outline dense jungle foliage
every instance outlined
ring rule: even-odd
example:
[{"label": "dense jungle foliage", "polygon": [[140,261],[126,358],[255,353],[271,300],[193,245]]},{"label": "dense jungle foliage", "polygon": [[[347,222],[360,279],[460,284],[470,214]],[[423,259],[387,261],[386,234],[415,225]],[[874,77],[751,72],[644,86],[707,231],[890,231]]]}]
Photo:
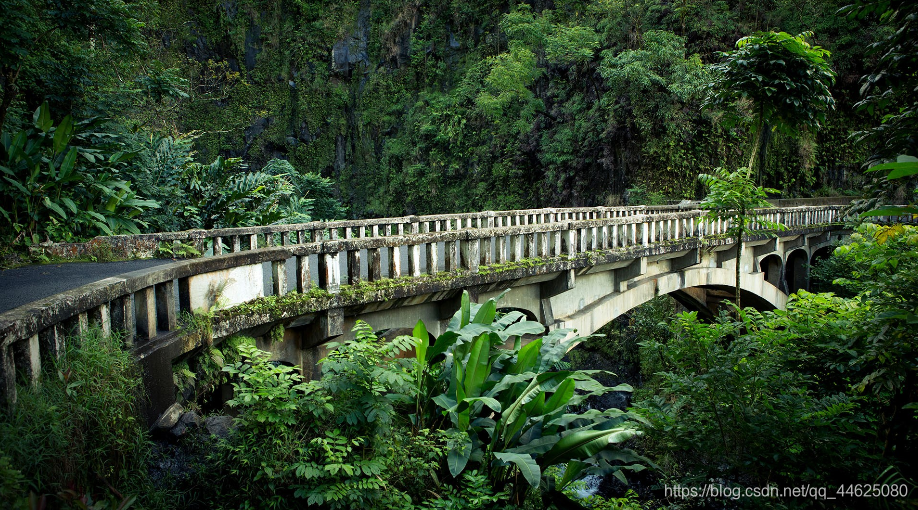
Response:
[{"label": "dense jungle foliage", "polygon": [[[856,190],[869,199],[851,208],[852,215],[917,214],[918,5],[907,0],[745,1],[681,0],[500,2],[422,1],[349,2],[242,0],[0,0],[0,236],[5,247],[84,239],[96,235],[293,222],[321,219],[565,205],[606,205],[700,198],[714,217],[736,217],[730,236],[742,237],[749,210],[768,198]],[[385,340],[363,322],[320,363],[320,378],[307,382],[297,368],[271,362],[250,337],[231,338],[173,366],[177,397],[189,410],[154,441],[137,412],[143,398],[140,369],[118,337],[93,330],[68,340],[61,360],[46,360],[40,385],[21,383],[18,402],[0,414],[0,502],[12,508],[387,508],[430,509],[882,507],[914,508],[918,470],[918,346],[918,232],[915,227],[852,223],[851,241],[811,270],[820,293],[798,292],[783,311],[761,312],[736,306],[707,323],[662,297],[631,313],[627,327],[607,329],[608,337],[581,338],[528,321],[520,312],[499,313],[496,302],[470,303],[467,293],[445,332],[434,339],[420,321],[411,334]],[[813,487],[818,497],[680,497],[666,487]],[[588,368],[585,360],[597,352],[626,379]],[[187,327],[208,329],[207,315],[183,317]],[[587,476],[603,477],[601,493],[587,496]],[[885,487],[884,497],[863,497],[865,487]],[[282,340],[283,327],[265,335]]]},{"label": "dense jungle foliage", "polygon": [[[850,0],[741,2],[685,0],[502,2],[431,1],[352,2],[237,0],[98,0],[94,2],[3,0],[0,4],[2,31],[0,125],[4,139],[0,158],[8,178],[1,182],[4,235],[18,244],[81,239],[92,235],[320,219],[548,206],[605,205],[702,197],[696,175],[757,160],[758,183],[795,196],[862,188],[861,166],[880,144],[859,143],[849,135],[878,125],[889,115],[912,119],[915,115],[898,110],[902,76],[909,62],[888,61],[868,43],[899,37],[899,54],[915,48],[875,1],[851,17],[837,14]],[[742,37],[770,30],[784,40],[800,33],[829,78],[818,101],[798,100],[790,88],[780,90],[786,104],[771,109],[756,99],[773,93],[740,86],[746,57],[722,60]],[[767,42],[739,48],[777,62],[791,61],[769,51]],[[725,76],[739,95],[708,95]],[[806,75],[788,68],[785,83],[800,83]],[[854,108],[865,93],[871,108]],[[862,87],[860,76],[876,71]]]}]

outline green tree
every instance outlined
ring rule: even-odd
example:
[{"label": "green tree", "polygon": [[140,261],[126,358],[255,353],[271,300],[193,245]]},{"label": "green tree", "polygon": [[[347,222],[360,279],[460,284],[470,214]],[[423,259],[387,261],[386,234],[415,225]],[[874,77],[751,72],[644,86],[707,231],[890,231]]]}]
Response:
[{"label": "green tree", "polygon": [[723,168],[718,168],[716,174],[699,174],[699,180],[709,188],[709,193],[701,203],[700,207],[709,211],[707,215],[708,219],[726,221],[728,225],[727,234],[734,238],[737,246],[735,277],[735,297],[737,308],[741,309],[740,275],[743,246],[743,237],[754,221],[769,228],[782,229],[783,225],[757,218],[754,208],[771,206],[767,201],[767,193],[774,193],[778,190],[756,186],[747,168],[743,168],[730,172]]},{"label": "green tree", "polygon": [[72,106],[73,101],[101,75],[118,66],[122,59],[103,57],[107,53],[123,57],[143,47],[142,24],[135,17],[137,2],[118,0],[95,0],[91,2],[68,0],[0,0],[0,78],[2,97],[0,101],[0,131],[3,127],[9,110],[19,95],[23,78],[27,83],[27,88],[42,100],[48,99],[60,106]]},{"label": "green tree", "polygon": [[772,130],[795,137],[800,126],[815,128],[825,121],[827,111],[834,108],[835,102],[829,90],[836,77],[826,59],[831,53],[818,46],[811,46],[805,39],[814,35],[810,31],[795,36],[782,32],[761,32],[736,41],[736,50],[720,53],[724,60],[711,66],[715,79],[710,83],[711,93],[706,102],[709,107],[727,108],[730,122],[738,120],[738,111],[746,106],[750,110],[753,127],[753,143],[747,173],[758,168],[757,181],[761,182],[761,168]]},{"label": "green tree", "polygon": [[840,11],[850,18],[863,18],[873,15],[892,28],[887,35],[869,46],[869,51],[879,59],[870,73],[862,77],[861,101],[854,106],[871,114],[882,114],[882,124],[858,133],[859,140],[870,143],[875,151],[868,162],[874,163],[891,160],[902,154],[918,155],[918,79],[914,70],[918,67],[918,4],[910,0],[857,0]]}]

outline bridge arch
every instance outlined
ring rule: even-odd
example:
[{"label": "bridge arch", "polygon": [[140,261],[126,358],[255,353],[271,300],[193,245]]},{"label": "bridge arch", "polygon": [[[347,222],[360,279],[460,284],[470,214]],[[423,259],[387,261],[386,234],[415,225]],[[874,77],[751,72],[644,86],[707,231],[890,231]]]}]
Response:
[{"label": "bridge arch", "polygon": [[783,276],[784,262],[778,254],[774,253],[763,257],[759,263],[759,270],[763,273],[765,281],[776,287],[780,286]]},{"label": "bridge arch", "polygon": [[[613,292],[571,315],[557,320],[554,327],[559,328],[574,328],[582,335],[591,334],[603,326],[621,315],[661,294],[675,294],[679,297],[685,296],[690,289],[706,289],[732,292],[736,274],[732,269],[718,268],[690,268],[682,271],[647,280],[623,292]],[[752,274],[744,272],[741,276],[741,296],[749,305],[766,309],[783,308],[788,297],[776,287],[763,279],[760,273]]]},{"label": "bridge arch", "polygon": [[797,248],[790,252],[787,256],[785,263],[785,274],[784,287],[789,295],[801,289],[807,290],[809,282],[809,272],[808,270],[810,258],[806,249],[802,248]]}]

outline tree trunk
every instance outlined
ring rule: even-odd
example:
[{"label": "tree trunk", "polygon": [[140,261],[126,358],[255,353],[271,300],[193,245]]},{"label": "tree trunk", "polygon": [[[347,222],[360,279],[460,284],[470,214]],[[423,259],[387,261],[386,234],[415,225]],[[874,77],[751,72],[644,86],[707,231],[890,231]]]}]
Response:
[{"label": "tree trunk", "polygon": [[737,248],[735,266],[735,299],[737,307],[737,318],[740,318],[741,302],[741,290],[740,285],[741,273],[741,260],[743,249],[744,220],[746,212],[745,210],[741,209],[738,219],[740,223],[737,238]]}]

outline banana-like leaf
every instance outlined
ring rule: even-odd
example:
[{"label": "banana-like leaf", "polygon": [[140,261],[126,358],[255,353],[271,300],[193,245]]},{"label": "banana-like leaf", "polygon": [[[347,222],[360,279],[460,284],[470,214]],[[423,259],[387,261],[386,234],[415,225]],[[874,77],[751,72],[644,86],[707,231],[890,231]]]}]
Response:
[{"label": "banana-like leaf", "polygon": [[518,322],[511,325],[499,333],[504,340],[513,336],[520,336],[528,334],[537,335],[541,334],[545,331],[545,327],[540,323],[533,321],[525,321],[521,322]]},{"label": "banana-like leaf", "polygon": [[520,470],[523,476],[532,487],[537,487],[541,479],[541,469],[534,459],[529,455],[505,452],[495,452],[494,456],[502,462],[515,464]]},{"label": "banana-like leaf", "polygon": [[63,180],[68,179],[71,175],[73,171],[75,164],[78,151],[75,147],[71,147],[61,164],[60,168],[60,172],[59,179]]},{"label": "banana-like leaf", "polygon": [[558,490],[562,490],[571,482],[577,479],[587,466],[589,465],[585,463],[577,460],[571,460],[567,465],[563,476],[557,487]]},{"label": "banana-like leaf", "polygon": [[53,202],[46,196],[43,200],[44,205],[59,215],[64,219],[68,218],[64,210],[60,206]]},{"label": "banana-like leaf", "polygon": [[461,315],[460,324],[460,329],[464,327],[469,324],[471,315],[470,306],[470,297],[468,291],[463,291],[461,298],[461,302],[460,311]]},{"label": "banana-like leaf", "polygon": [[56,128],[53,140],[54,154],[61,153],[66,146],[70,141],[74,133],[74,124],[71,116],[67,115]]},{"label": "banana-like leaf", "polygon": [[482,385],[490,374],[491,368],[489,355],[490,351],[490,336],[486,333],[482,333],[474,342],[471,349],[468,362],[466,366],[464,383],[465,385],[465,393],[467,397],[476,397],[480,395]]},{"label": "banana-like leaf", "polygon": [[[464,431],[468,430],[470,419],[470,407],[466,407],[460,411],[457,411],[456,416],[456,424],[458,429],[464,432]],[[461,404],[466,398],[466,396],[462,384],[457,384],[456,389],[456,401]]]},{"label": "banana-like leaf", "polygon": [[496,304],[494,300],[489,300],[482,305],[481,305],[471,322],[478,324],[491,325],[496,314]]},{"label": "banana-like leaf", "polygon": [[506,450],[508,452],[537,455],[543,454],[550,450],[561,438],[561,436],[556,434],[554,435],[541,437],[523,445]]},{"label": "banana-like leaf", "polygon": [[531,381],[537,374],[530,372],[526,372],[521,374],[508,375],[504,376],[488,391],[487,396],[494,397],[496,398],[499,393],[513,386],[523,382]]},{"label": "banana-like leaf", "polygon": [[638,434],[637,430],[622,427],[606,430],[586,430],[574,432],[565,436],[542,458],[545,465],[552,465],[573,460],[582,460],[591,457],[610,445],[628,440]]},{"label": "banana-like leaf", "polygon": [[69,198],[64,196],[61,200],[61,202],[69,209],[70,209],[73,214],[76,214],[78,211],[77,205]]},{"label": "banana-like leaf", "polygon": [[448,411],[455,408],[457,405],[456,401],[445,394],[441,394],[433,398],[432,401],[439,406]]},{"label": "banana-like leaf", "polygon": [[488,397],[469,397],[460,402],[453,408],[448,411],[462,412],[471,407],[476,402],[481,402],[494,411],[499,413],[501,410],[501,404],[496,399]]},{"label": "banana-like leaf", "polygon": [[466,434],[462,434],[459,445],[454,445],[449,451],[447,457],[447,461],[450,472],[453,477],[457,477],[464,469],[468,462],[472,452],[472,439]]},{"label": "banana-like leaf", "polygon": [[544,408],[546,397],[546,392],[542,391],[533,399],[524,406],[524,411],[527,416],[539,416],[543,414],[542,409]]},{"label": "banana-like leaf", "polygon": [[425,325],[422,320],[419,320],[413,330],[412,336],[417,340],[415,348],[417,362],[423,366],[427,359],[427,354],[429,343],[429,336]]},{"label": "banana-like leaf", "polygon": [[518,374],[531,371],[536,365],[543,341],[543,338],[534,340],[521,348],[517,357],[517,361],[507,370],[511,374]]},{"label": "banana-like leaf", "polygon": [[36,127],[40,129],[43,133],[47,133],[53,125],[50,116],[50,111],[47,102],[44,102],[35,112],[33,116],[33,121]]},{"label": "banana-like leaf", "polygon": [[563,370],[563,372],[550,372],[537,375],[528,386],[524,389],[522,393],[510,406],[506,407],[500,422],[501,436],[505,438],[511,437],[507,433],[524,411],[524,405],[536,398],[539,392],[547,390],[552,390],[565,380],[571,373]]},{"label": "banana-like leaf", "polygon": [[439,354],[443,354],[445,352],[455,343],[459,336],[455,331],[446,331],[438,337],[434,344],[427,352],[426,359],[428,363]]},{"label": "banana-like leaf", "polygon": [[540,414],[549,414],[566,405],[573,396],[575,388],[575,382],[572,378],[568,378],[556,389],[554,393],[544,405]]}]

